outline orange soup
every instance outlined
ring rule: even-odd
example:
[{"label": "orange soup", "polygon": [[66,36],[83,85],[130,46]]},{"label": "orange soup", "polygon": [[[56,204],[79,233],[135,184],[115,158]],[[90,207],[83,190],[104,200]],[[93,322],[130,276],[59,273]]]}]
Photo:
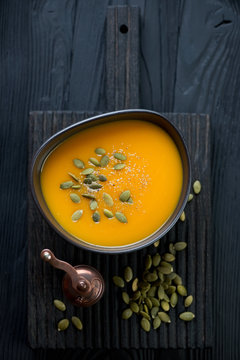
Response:
[{"label": "orange soup", "polygon": [[44,163],[41,175],[41,187],[46,202],[51,212],[60,225],[71,234],[86,242],[101,246],[118,246],[130,244],[141,240],[153,233],[165,223],[171,215],[176,207],[181,193],[183,178],[183,172],[181,158],[175,143],[167,133],[158,126],[150,122],[134,120],[127,120],[108,123],[96,126],[83,130],[66,140],[53,150]]}]

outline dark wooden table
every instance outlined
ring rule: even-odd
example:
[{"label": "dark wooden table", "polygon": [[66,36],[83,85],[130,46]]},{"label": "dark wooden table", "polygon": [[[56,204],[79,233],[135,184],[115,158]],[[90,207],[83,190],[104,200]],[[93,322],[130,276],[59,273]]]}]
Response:
[{"label": "dark wooden table", "polygon": [[[153,360],[162,356],[166,359],[240,359],[239,324],[239,304],[240,300],[239,281],[240,227],[238,218],[240,211],[239,181],[240,177],[240,91],[240,4],[238,0],[218,0],[193,2],[189,0],[132,0],[128,1],[92,0],[32,1],[0,0],[0,7],[0,57],[0,112],[1,130],[0,134],[1,158],[0,166],[1,182],[1,272],[0,307],[1,324],[0,349],[1,359],[80,359],[132,359]],[[63,110],[106,111],[105,84],[105,58],[104,35],[107,6],[120,4],[137,5],[141,8],[140,107],[163,112],[177,112],[210,113],[212,138],[213,272],[213,297],[214,345],[212,350],[169,351],[165,350],[122,351],[40,350],[32,351],[27,344],[27,268],[26,264],[27,244],[26,237],[27,195],[27,163],[28,115],[30,110]]]}]

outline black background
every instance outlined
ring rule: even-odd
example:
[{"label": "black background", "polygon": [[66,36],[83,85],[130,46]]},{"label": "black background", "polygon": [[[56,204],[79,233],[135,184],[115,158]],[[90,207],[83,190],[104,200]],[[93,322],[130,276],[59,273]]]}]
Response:
[{"label": "black background", "polygon": [[[240,2],[236,0],[144,0],[119,1],[95,0],[23,0],[0,0],[0,46],[1,50],[0,71],[0,135],[1,157],[0,167],[1,179],[1,269],[0,305],[1,328],[1,359],[78,359],[81,354],[81,359],[157,359],[161,356],[165,359],[240,359],[239,328],[240,312],[239,271],[239,257],[240,249],[239,238],[240,228],[239,224],[240,202],[239,190],[240,170],[239,137],[240,133]],[[121,351],[109,353],[104,351],[59,351],[31,350],[27,344],[27,280],[26,265],[27,243],[26,238],[27,194],[27,164],[28,114],[30,110],[105,110],[104,83],[104,61],[105,55],[104,36],[107,5],[139,5],[141,9],[141,107],[163,112],[180,112],[209,113],[211,117],[212,135],[213,264],[213,305],[214,327],[213,350],[199,351]]]}]

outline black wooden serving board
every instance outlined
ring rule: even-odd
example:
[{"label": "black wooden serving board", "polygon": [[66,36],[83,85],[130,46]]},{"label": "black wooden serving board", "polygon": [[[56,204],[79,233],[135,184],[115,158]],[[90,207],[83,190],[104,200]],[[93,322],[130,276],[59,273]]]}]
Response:
[{"label": "black wooden serving board", "polygon": [[[200,179],[202,186],[202,191],[200,195],[195,197],[186,207],[186,219],[184,223],[179,221],[169,233],[161,241],[160,252],[166,250],[169,242],[187,241],[188,245],[187,250],[178,254],[176,264],[176,271],[181,275],[188,290],[194,297],[194,302],[190,308],[196,315],[196,319],[190,323],[185,323],[178,319],[178,314],[184,310],[183,301],[179,301],[177,307],[171,311],[171,325],[162,324],[159,330],[146,333],[140,328],[138,316],[134,316],[128,321],[121,320],[121,312],[126,307],[121,300],[121,290],[113,285],[112,276],[116,274],[122,275],[125,265],[131,265],[134,270],[135,275],[140,275],[143,268],[144,258],[147,253],[153,253],[157,250],[152,245],[145,249],[128,254],[118,255],[101,255],[85,251],[71,245],[56,234],[41,216],[29,192],[28,229],[28,336],[31,347],[36,348],[136,348],[197,348],[210,347],[212,343],[212,295],[211,291],[212,283],[211,234],[210,163],[210,124],[208,115],[184,114],[168,114],[169,119],[180,129],[186,141],[190,154],[192,166],[192,179]],[[96,267],[102,274],[106,282],[106,291],[100,302],[88,309],[77,309],[67,302],[67,311],[64,315],[53,307],[53,298],[63,299],[61,288],[62,272],[54,269],[40,259],[40,251],[46,247],[52,249],[56,256],[75,265],[84,263]],[[65,127],[95,114],[80,112],[32,112],[29,121],[29,166],[33,155],[42,143],[50,136]],[[57,333],[56,326],[57,322],[64,316],[70,317],[74,314],[80,316],[84,325],[83,332],[77,332],[71,325],[66,332]]]}]

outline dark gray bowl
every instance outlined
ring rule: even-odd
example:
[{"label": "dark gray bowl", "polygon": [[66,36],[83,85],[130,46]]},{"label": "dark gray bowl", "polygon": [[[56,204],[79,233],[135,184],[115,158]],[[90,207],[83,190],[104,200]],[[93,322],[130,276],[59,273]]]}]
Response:
[{"label": "dark gray bowl", "polygon": [[[57,133],[46,141],[40,148],[36,154],[33,161],[31,173],[31,187],[33,196],[40,211],[48,222],[57,232],[61,236],[71,243],[79,247],[89,250],[105,253],[118,253],[127,252],[139,249],[149,245],[164,236],[174,225],[179,218],[186,204],[190,190],[191,174],[189,155],[183,139],[176,127],[165,117],[158,113],[146,110],[139,110],[131,109],[107,113],[87,119],[68,127]],[[53,149],[69,137],[86,128],[108,122],[116,121],[119,120],[142,120],[151,122],[156,124],[168,132],[176,144],[182,159],[183,171],[183,185],[181,195],[179,201],[175,210],[167,222],[151,235],[134,243],[129,245],[110,247],[94,245],[85,242],[75,237],[66,231],[55,219],[51,213],[45,201],[41,190],[40,179],[41,169],[46,158]]]}]

